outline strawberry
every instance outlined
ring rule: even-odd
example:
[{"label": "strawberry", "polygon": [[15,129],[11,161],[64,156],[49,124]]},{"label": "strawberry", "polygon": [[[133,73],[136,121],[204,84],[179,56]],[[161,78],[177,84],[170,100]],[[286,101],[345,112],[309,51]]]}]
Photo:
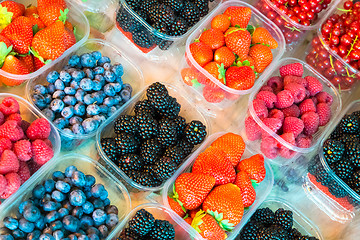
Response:
[{"label": "strawberry", "polygon": [[30,20],[33,26],[37,25],[38,27],[38,29],[42,29],[46,27],[43,21],[40,19],[37,8],[36,6],[29,6],[25,11],[24,16],[28,17]]},{"label": "strawberry", "polygon": [[179,203],[172,198],[168,197],[168,200],[170,208],[182,218],[184,217],[186,213],[186,209],[182,207]]},{"label": "strawberry", "polygon": [[226,184],[218,186],[214,188],[206,198],[203,203],[203,210],[214,217],[218,222],[221,228],[227,231],[231,231],[241,220],[244,212],[244,207],[242,201],[242,197],[241,192],[239,187],[231,183]]},{"label": "strawberry", "polygon": [[49,26],[57,20],[58,20],[60,16],[64,14],[65,10],[60,4],[54,4],[50,5],[44,5],[38,6],[38,14],[40,18],[45,25],[45,26]]},{"label": "strawberry", "polygon": [[[21,61],[14,56],[12,55],[8,55],[5,59],[5,60],[1,69],[9,73],[21,75],[27,74],[30,72],[29,71],[22,61]],[[2,76],[0,76],[0,81],[1,81],[8,86],[12,86],[19,85],[24,81],[20,81],[16,79],[12,79]]]},{"label": "strawberry", "polygon": [[19,169],[19,161],[16,156],[14,152],[10,150],[5,150],[1,156],[0,161],[0,174],[6,174],[12,172],[17,172]]},{"label": "strawberry", "polygon": [[224,15],[230,16],[231,26],[238,26],[241,28],[246,28],[251,18],[251,9],[247,7],[231,6],[225,10]]},{"label": "strawberry", "polygon": [[256,198],[256,192],[253,186],[252,185],[251,179],[249,177],[245,172],[241,171],[236,175],[236,178],[234,184],[240,188],[242,196],[242,200],[244,207],[250,207],[254,202]]},{"label": "strawberry", "polygon": [[198,232],[199,232],[201,236],[205,239],[210,240],[223,240],[227,238],[227,236],[224,230],[220,228],[220,227],[217,222],[212,216],[208,214],[203,211],[199,211],[196,215],[192,222],[191,226]]},{"label": "strawberry", "polygon": [[65,0],[37,0],[38,6],[38,7],[41,6],[47,6],[55,4],[59,4],[62,8],[66,9],[67,5],[66,7],[66,3]]},{"label": "strawberry", "polygon": [[245,59],[247,56],[249,52],[251,41],[251,37],[250,33],[246,30],[237,28],[229,28],[229,29],[225,34],[225,42],[227,47],[232,51],[238,55],[240,59]]},{"label": "strawberry", "polygon": [[257,27],[259,28],[256,28],[252,35],[252,43],[255,44],[263,44],[268,45],[271,49],[275,49],[278,47],[278,43],[277,42],[272,36],[267,29],[266,29],[262,27]]},{"label": "strawberry", "polygon": [[[204,66],[204,69],[208,72],[216,79],[222,83],[225,84],[225,72],[224,65],[219,64],[215,62],[210,62]],[[208,85],[212,87],[216,87],[217,85],[209,79],[207,78],[205,79],[198,79],[200,80],[199,82],[203,84]]]},{"label": "strawberry", "polygon": [[19,56],[18,58],[28,70],[30,73],[35,71],[35,69],[33,57],[30,53],[29,55],[23,56]]},{"label": "strawberry", "polygon": [[206,174],[212,176],[216,179],[215,186],[234,182],[236,175],[235,169],[233,167],[227,154],[219,148],[214,147],[210,146],[196,158],[192,168],[192,172],[202,174],[200,173]]},{"label": "strawberry", "polygon": [[213,147],[219,148],[220,149],[228,155],[229,159],[232,164],[233,167],[236,167],[241,159],[242,156],[245,150],[245,144],[241,136],[237,134],[231,133],[227,133],[222,136],[216,139],[211,145]]},{"label": "strawberry", "polygon": [[186,84],[190,86],[198,87],[199,85],[198,79],[200,78],[204,78],[204,76],[198,72],[195,68],[185,68],[181,70],[181,75],[184,82]]},{"label": "strawberry", "polygon": [[7,182],[6,178],[2,175],[0,173],[0,197],[5,191],[7,186]]},{"label": "strawberry", "polygon": [[214,17],[211,22],[211,28],[220,30],[222,33],[226,32],[228,28],[229,28],[231,23],[230,21],[230,17],[224,14],[221,14]]},{"label": "strawberry", "polygon": [[32,25],[30,19],[26,17],[22,16],[21,16],[17,18],[13,21],[13,22],[2,30],[1,34],[10,40],[10,41],[13,46],[13,50],[20,54],[25,54],[29,52],[29,47],[31,43],[33,36]]},{"label": "strawberry", "polygon": [[251,180],[256,180],[258,184],[259,183],[264,180],[264,179],[266,175],[266,170],[264,164],[264,159],[263,155],[259,154],[256,154],[249,158],[242,160],[238,165],[236,169],[238,171],[243,171],[247,173]]},{"label": "strawberry", "polygon": [[6,199],[8,198],[14,193],[18,190],[21,184],[21,180],[19,175],[16,173],[9,173],[5,175],[5,177],[7,181],[7,186],[3,194],[1,195],[0,196],[1,199]]},{"label": "strawberry", "polygon": [[33,58],[35,71],[39,69],[44,66],[45,66],[45,63],[40,60],[39,58],[34,56]]},{"label": "strawberry", "polygon": [[206,101],[212,103],[218,103],[224,100],[225,96],[225,91],[218,87],[206,86],[203,89],[203,95]]},{"label": "strawberry", "polygon": [[11,43],[9,39],[8,39],[4,36],[0,34],[0,42],[4,42],[7,47],[10,47],[11,45]]},{"label": "strawberry", "polygon": [[65,21],[64,25],[66,29],[67,28],[69,30],[73,31],[74,29],[73,25],[68,21]]},{"label": "strawberry", "polygon": [[234,66],[229,68],[228,68],[226,72],[226,85],[231,88],[238,90],[246,90],[252,88],[254,84],[255,80],[255,74],[252,68],[248,66],[242,66],[240,67]]},{"label": "strawberry", "polygon": [[196,214],[200,211],[201,211],[201,208],[200,207],[192,210],[189,210],[188,213],[191,218],[195,218]]},{"label": "strawberry", "polygon": [[6,11],[1,13],[3,14],[6,14],[10,12],[12,13],[11,20],[13,20],[17,18],[18,17],[23,15],[25,11],[25,7],[23,4],[12,1],[8,1],[8,0],[0,3],[3,8],[6,8]]},{"label": "strawberry", "polygon": [[273,56],[270,48],[267,46],[259,44],[256,44],[250,48],[249,55],[254,61],[255,69],[258,73],[262,73],[268,65],[272,62],[273,58]]},{"label": "strawberry", "polygon": [[202,67],[206,66],[205,65],[213,60],[213,53],[211,47],[201,42],[195,42],[191,44],[190,45],[190,51],[195,61]]},{"label": "strawberry", "polygon": [[206,197],[214,186],[215,184],[215,178],[211,176],[203,174],[183,173],[176,179],[175,184],[176,195],[175,200],[180,201],[186,209],[190,210],[195,209],[201,205]]},{"label": "strawberry", "polygon": [[234,62],[235,61],[235,57],[234,53],[227,47],[225,46],[216,50],[214,54],[214,61],[220,65],[223,64],[225,69],[229,68]]},{"label": "strawberry", "polygon": [[185,221],[186,222],[191,226],[193,219],[194,218],[192,218],[188,216],[189,217],[187,217],[184,219]]},{"label": "strawberry", "polygon": [[204,43],[211,47],[212,50],[215,50],[225,45],[225,41],[224,37],[223,32],[217,29],[208,29],[202,33],[199,39],[199,41]]},{"label": "strawberry", "polygon": [[65,31],[65,48],[67,49],[71,47],[75,44],[76,44],[76,39],[74,34],[73,31],[66,28]]}]

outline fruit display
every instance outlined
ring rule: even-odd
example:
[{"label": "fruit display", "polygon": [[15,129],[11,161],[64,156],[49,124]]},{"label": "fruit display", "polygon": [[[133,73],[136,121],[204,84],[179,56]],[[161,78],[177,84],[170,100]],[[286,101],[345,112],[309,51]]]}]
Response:
[{"label": "fruit display", "polygon": [[117,117],[113,125],[110,137],[106,134],[102,134],[99,144],[102,149],[97,149],[119,170],[134,184],[136,188],[160,188],[166,180],[170,178],[179,166],[183,163],[185,158],[192,152],[193,148],[204,140],[207,134],[207,129],[203,122],[198,120],[191,120],[182,116],[181,111],[181,104],[169,92],[167,87],[157,81],[146,89],[146,98],[136,102],[135,106],[126,114]]},{"label": "fruit display", "polygon": [[36,113],[29,118],[33,109],[30,108],[28,103],[24,100],[9,94],[1,94],[0,111],[0,199],[7,199],[18,190],[20,186],[26,182],[38,169],[49,161],[59,150],[59,138],[58,134],[52,125],[47,120]]},{"label": "fruit display", "polygon": [[224,3],[209,16],[204,21],[192,34],[187,41],[186,52],[181,71],[181,76],[183,84],[186,88],[191,87],[200,97],[204,102],[215,103],[220,107],[224,107],[238,99],[240,95],[249,94],[256,82],[261,82],[259,78],[265,70],[270,66],[272,62],[278,60],[284,52],[284,39],[279,29],[272,23],[260,15],[258,11],[248,4],[235,1],[228,1]]},{"label": "fruit display", "polygon": [[259,149],[267,158],[282,162],[286,159],[293,159],[297,154],[313,151],[326,132],[330,122],[334,119],[341,107],[341,102],[335,88],[325,79],[317,73],[309,66],[300,60],[287,58],[283,60],[275,67],[276,71],[270,74],[267,80],[261,88],[255,91],[249,99],[249,111],[244,124],[245,128],[244,133],[248,142],[253,142],[250,147]]},{"label": "fruit display", "polygon": [[[0,64],[0,82],[8,86],[14,86],[19,85],[30,78],[37,77],[42,73],[41,68],[62,56],[66,50],[70,48],[79,41],[84,41],[84,30],[88,30],[88,26],[85,27],[86,22],[77,22],[81,19],[74,20],[71,15],[78,14],[77,9],[69,8],[73,6],[64,0],[41,0],[37,1],[37,6],[31,4],[25,8],[25,4],[9,0],[1,2],[2,18],[0,28],[0,47],[1,51]],[[75,31],[79,27],[83,29]]]},{"label": "fruit display", "polygon": [[262,202],[269,192],[268,184],[272,184],[273,179],[272,172],[264,162],[264,157],[260,154],[253,155],[245,152],[245,144],[241,136],[233,133],[221,133],[210,136],[209,138],[192,157],[185,169],[177,173],[167,182],[163,192],[163,201],[190,225],[205,239],[225,239],[226,235],[232,239],[239,233],[242,223],[248,219],[256,208],[256,206]]},{"label": "fruit display", "polygon": [[334,84],[340,90],[347,90],[352,88],[359,78],[359,71],[360,67],[359,63],[360,55],[360,45],[358,42],[358,32],[360,28],[360,24],[358,20],[358,11],[360,11],[360,4],[349,1],[342,1],[339,5],[327,18],[323,20],[317,34],[313,39],[307,50],[306,61],[313,66],[320,73]]}]

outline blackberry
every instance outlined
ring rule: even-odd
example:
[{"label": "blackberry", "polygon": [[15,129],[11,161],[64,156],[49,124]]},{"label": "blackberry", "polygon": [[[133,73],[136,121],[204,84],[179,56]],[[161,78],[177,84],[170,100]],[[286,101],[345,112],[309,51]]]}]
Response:
[{"label": "blackberry", "polygon": [[138,130],[138,126],[136,123],[135,118],[134,116],[126,115],[121,115],[115,122],[114,127],[114,131],[116,134],[120,134],[122,132],[129,133],[135,135],[137,134]]},{"label": "blackberry", "polygon": [[352,114],[350,115],[345,115],[341,120],[340,124],[340,128],[343,133],[357,133],[359,130],[359,126],[358,117]]},{"label": "blackberry", "polygon": [[345,147],[346,149],[346,153],[348,161],[356,168],[360,168],[360,143],[355,141],[356,142],[351,142],[347,143]]},{"label": "blackberry", "polygon": [[176,98],[169,96],[170,100],[169,99],[169,103],[167,107],[163,109],[160,109],[157,111],[159,115],[163,118],[175,119],[179,114],[181,109],[181,105],[177,102]]},{"label": "blackberry", "polygon": [[197,6],[199,10],[199,15],[200,17],[204,17],[209,11],[208,0],[195,0],[194,2],[195,6]]},{"label": "blackberry", "polygon": [[141,1],[139,0],[125,0],[126,4],[132,9],[137,9],[140,5]]},{"label": "blackberry", "polygon": [[175,19],[175,14],[173,10],[168,6],[164,4],[159,4],[161,5],[158,5],[154,8],[149,16],[150,20],[151,18],[152,23],[156,23],[156,22],[166,25],[164,26],[169,26]]},{"label": "blackberry", "polygon": [[344,180],[352,177],[353,170],[353,166],[351,164],[348,160],[340,160],[334,165],[336,165],[333,169],[333,170],[337,176]]},{"label": "blackberry", "polygon": [[149,175],[150,177],[155,179],[156,177],[154,170],[155,166],[156,165],[146,165],[143,167],[143,171],[144,173]]},{"label": "blackberry", "polygon": [[175,146],[170,147],[165,150],[164,157],[168,157],[169,158],[178,166],[182,163],[185,156],[183,152],[178,146],[179,145],[175,145]]},{"label": "blackberry", "polygon": [[118,165],[121,170],[125,172],[136,171],[142,168],[142,162],[140,157],[138,156],[140,155],[132,154],[125,154],[118,158]]},{"label": "blackberry", "polygon": [[142,2],[139,8],[145,12],[148,13],[150,12],[151,8],[153,8],[153,7],[158,5],[158,1],[156,0],[146,0],[142,1]]},{"label": "blackberry", "polygon": [[149,113],[143,112],[141,113],[136,115],[136,121],[139,127],[139,134],[142,139],[145,140],[149,139],[153,137],[157,136],[158,132],[158,123]]},{"label": "blackberry", "polygon": [[283,208],[279,208],[275,213],[274,220],[274,225],[280,226],[281,227],[286,230],[288,230],[292,228],[293,222],[293,215],[292,211],[288,210],[284,210]]},{"label": "blackberry", "polygon": [[200,19],[200,11],[198,7],[191,2],[187,1],[186,1],[184,5],[184,8],[181,10],[180,15],[187,23],[189,27],[191,27],[195,25]]},{"label": "blackberry", "polygon": [[347,196],[347,192],[345,191],[343,187],[339,186],[339,184],[333,181],[330,182],[332,183],[328,184],[328,189],[331,194],[338,198],[343,198],[343,197]]},{"label": "blackberry", "polygon": [[185,118],[184,118],[181,116],[177,116],[177,117],[173,119],[173,121],[176,125],[176,127],[178,139],[182,137],[184,130],[186,126],[186,122]]},{"label": "blackberry", "polygon": [[201,122],[196,120],[193,120],[186,126],[184,131],[186,140],[190,143],[194,145],[200,144],[205,138],[207,134],[206,130],[206,126]]},{"label": "blackberry", "polygon": [[160,185],[160,183],[156,178],[152,177],[149,173],[142,171],[134,171],[136,172],[131,172],[128,176],[135,182],[143,186],[150,187],[156,187]]},{"label": "blackberry", "polygon": [[257,232],[261,229],[265,227],[260,223],[252,220],[246,224],[242,229],[239,235],[239,240],[254,240],[258,239],[256,238]]},{"label": "blackberry", "polygon": [[157,138],[158,142],[164,147],[169,147],[175,145],[176,141],[176,133],[177,133],[176,129],[176,125],[172,120],[165,118],[159,121],[159,132]]},{"label": "blackberry", "polygon": [[175,171],[176,169],[176,165],[170,158],[166,157],[162,157],[157,161],[155,163],[154,171],[157,179],[162,182],[163,182],[170,178]]},{"label": "blackberry", "polygon": [[359,142],[359,136],[355,134],[341,134],[343,135],[339,138],[338,139],[346,146],[350,143],[355,142]]},{"label": "blackberry", "polygon": [[303,235],[295,228],[290,228],[292,229],[288,230],[289,238],[292,239],[297,239],[301,237]]},{"label": "blackberry", "polygon": [[135,11],[139,17],[143,19],[145,21],[149,20],[148,19],[148,13],[145,11],[139,8],[140,9],[135,10]]},{"label": "blackberry", "polygon": [[140,235],[140,236],[144,236],[150,232],[153,228],[155,224],[155,219],[152,214],[145,210],[146,209],[142,209],[138,211],[137,211],[135,215],[129,222],[129,227],[130,231],[132,231]]},{"label": "blackberry", "polygon": [[180,36],[186,33],[188,29],[188,25],[186,21],[182,18],[181,17],[177,17],[174,21],[169,27],[168,32],[169,35],[174,36]]},{"label": "blackberry", "polygon": [[274,220],[274,213],[270,208],[266,207],[266,208],[257,209],[251,218],[252,221],[258,222],[263,224],[263,225],[267,227],[273,224]]},{"label": "blackberry", "polygon": [[257,238],[255,239],[268,240],[280,240],[280,237],[276,229],[271,227],[267,228],[264,228],[260,229],[257,233]]},{"label": "blackberry", "polygon": [[168,94],[168,91],[164,85],[158,82],[156,82],[149,86],[146,93],[148,100],[150,100],[155,108],[155,109],[160,110],[165,109],[168,107],[171,100],[171,99]]},{"label": "blackberry", "polygon": [[122,232],[117,240],[143,240],[144,238],[140,236],[135,232],[130,230],[129,228],[125,228]]},{"label": "blackberry", "polygon": [[155,223],[153,229],[150,231],[149,236],[152,240],[174,240],[175,238],[175,231],[173,226],[169,221],[165,220],[155,220]]},{"label": "blackberry", "polygon": [[[150,25],[157,31],[161,33],[166,34],[168,33],[168,25],[164,24],[166,23],[160,22],[154,22],[154,23]],[[154,40],[156,41],[154,41],[157,45],[162,44],[160,43],[164,40],[163,39],[154,35]]]},{"label": "blackberry", "polygon": [[154,44],[152,38],[150,34],[147,30],[143,29],[138,29],[132,33],[132,38],[134,43],[139,46],[143,48],[151,48]]},{"label": "blackberry", "polygon": [[111,161],[115,162],[118,155],[118,149],[114,138],[102,138],[101,141],[101,145],[103,150],[106,155]]},{"label": "blackberry", "polygon": [[183,151],[184,155],[185,156],[189,155],[192,151],[194,147],[195,146],[184,139],[178,142],[176,146]]},{"label": "blackberry", "polygon": [[168,6],[174,11],[176,12],[180,12],[180,11],[184,6],[184,1],[182,0],[163,0],[162,3]]},{"label": "blackberry", "polygon": [[144,162],[144,164],[151,164],[155,163],[156,160],[159,159],[162,152],[162,148],[159,142],[155,139],[150,139],[142,143],[141,148],[140,155]]},{"label": "blackberry", "polygon": [[[158,47],[162,50],[168,50],[171,45],[172,45],[173,41],[166,40],[162,40],[164,41],[160,41],[162,42],[158,44]],[[168,32],[167,33],[168,35]]]},{"label": "blackberry", "polygon": [[332,139],[338,139],[342,137],[343,135],[342,130],[341,132],[340,124],[338,124],[334,130],[330,135],[329,138]]},{"label": "blackberry", "polygon": [[325,160],[330,164],[340,160],[342,157],[345,151],[344,146],[340,141],[336,140],[335,140],[330,139],[326,140],[323,146],[323,152]]},{"label": "blackberry", "polygon": [[356,188],[360,188],[360,170],[357,171],[353,173],[353,178],[352,176],[353,182],[352,187]]},{"label": "blackberry", "polygon": [[145,100],[139,101],[135,104],[134,111],[136,116],[142,112],[146,112],[150,114],[153,118],[155,115],[155,111],[154,107],[150,101],[146,99]]},{"label": "blackberry", "polygon": [[276,225],[270,227],[274,230],[273,231],[277,233],[279,239],[281,240],[285,240],[289,239],[289,235],[287,231],[281,227]]},{"label": "blackberry", "polygon": [[355,116],[359,119],[360,119],[360,111],[356,111],[351,114]]},{"label": "blackberry", "polygon": [[136,140],[132,134],[124,133],[122,132],[116,136],[115,139],[116,144],[119,152],[121,154],[134,153],[138,150],[139,144]]},{"label": "blackberry", "polygon": [[117,10],[116,20],[119,25],[125,32],[129,32],[131,27],[136,23],[135,18],[129,14],[126,10],[122,10],[120,8],[118,12]]}]

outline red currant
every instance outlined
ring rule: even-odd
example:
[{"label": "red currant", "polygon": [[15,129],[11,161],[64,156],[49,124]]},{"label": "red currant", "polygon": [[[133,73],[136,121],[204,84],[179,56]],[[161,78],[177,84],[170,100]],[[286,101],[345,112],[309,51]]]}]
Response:
[{"label": "red currant", "polygon": [[332,36],[331,36],[330,40],[330,44],[333,45],[337,46],[338,45],[340,41],[338,37],[334,35]]},{"label": "red currant", "polygon": [[360,51],[358,50],[353,50],[349,53],[351,54],[349,55],[351,59],[356,60],[360,60]]},{"label": "red currant", "polygon": [[344,9],[347,10],[351,9],[353,5],[353,2],[351,1],[346,1],[344,4]]},{"label": "red currant", "polygon": [[356,9],[360,9],[360,2],[357,2],[353,4],[353,8]]},{"label": "red currant", "polygon": [[340,36],[340,29],[338,28],[334,28],[332,31],[332,35],[336,36]]},{"label": "red currant", "polygon": [[288,3],[289,6],[294,7],[297,5],[297,0],[289,0]]},{"label": "red currant", "polygon": [[352,41],[351,37],[349,35],[345,34],[346,35],[342,35],[340,41],[342,45],[347,46],[351,45]]},{"label": "red currant", "polygon": [[307,15],[307,19],[309,20],[313,20],[315,16],[313,12],[307,12],[306,15]]},{"label": "red currant", "polygon": [[301,7],[301,9],[303,12],[307,12],[310,11],[311,7],[312,6],[308,3],[304,3]]}]

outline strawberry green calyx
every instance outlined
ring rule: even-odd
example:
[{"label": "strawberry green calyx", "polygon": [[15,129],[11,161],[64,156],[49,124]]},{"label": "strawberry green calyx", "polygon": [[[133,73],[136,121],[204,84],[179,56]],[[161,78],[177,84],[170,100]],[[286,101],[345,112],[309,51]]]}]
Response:
[{"label": "strawberry green calyx", "polygon": [[241,29],[239,25],[236,25],[233,29],[225,34],[225,37],[235,32],[240,31],[245,31],[248,29],[242,28]]},{"label": "strawberry green calyx", "polygon": [[2,7],[0,4],[0,29],[3,29],[4,28],[11,23],[11,19],[13,15],[13,13],[12,12],[8,12],[6,7]]},{"label": "strawberry green calyx", "polygon": [[44,59],[44,58],[37,53],[33,47],[30,48],[30,53],[32,53],[34,57],[38,58],[42,63],[47,64],[51,63],[51,59],[45,60]]},{"label": "strawberry green calyx", "polygon": [[202,218],[207,214],[202,210],[199,210],[196,214],[194,218],[193,219],[191,226],[198,232],[201,233],[201,229],[200,231],[199,227],[203,222]]},{"label": "strawberry green calyx", "polygon": [[230,223],[229,220],[225,219],[223,219],[223,213],[219,213],[216,211],[207,210],[207,213],[213,217],[218,223],[221,228],[226,231],[231,231],[235,228],[233,223]]},{"label": "strawberry green calyx", "polygon": [[65,23],[67,19],[67,15],[69,11],[69,10],[67,7],[64,11],[60,10],[60,14],[59,19],[61,21],[65,24]]},{"label": "strawberry green calyx", "polygon": [[254,187],[254,188],[258,186],[260,184],[255,180],[251,179],[252,186]]},{"label": "strawberry green calyx", "polygon": [[246,29],[252,36],[254,32],[256,28],[257,27],[251,26],[253,25],[248,25]]},{"label": "strawberry green calyx", "polygon": [[201,87],[201,85],[196,78],[192,79],[191,81],[193,85],[191,85],[195,88],[197,88]]},{"label": "strawberry green calyx", "polygon": [[182,202],[178,199],[179,197],[179,196],[175,189],[175,185],[173,185],[173,196],[169,198],[171,198],[174,199],[181,207],[185,214],[187,211],[185,207],[184,207]]},{"label": "strawberry green calyx", "polygon": [[2,67],[6,57],[10,54],[12,50],[12,46],[8,47],[7,46],[4,42],[0,42],[0,67]]},{"label": "strawberry green calyx", "polygon": [[222,62],[221,65],[217,64],[219,74],[218,77],[220,80],[223,79],[223,84],[227,85],[226,84],[226,80],[225,75],[226,71],[224,67],[224,65]]}]

